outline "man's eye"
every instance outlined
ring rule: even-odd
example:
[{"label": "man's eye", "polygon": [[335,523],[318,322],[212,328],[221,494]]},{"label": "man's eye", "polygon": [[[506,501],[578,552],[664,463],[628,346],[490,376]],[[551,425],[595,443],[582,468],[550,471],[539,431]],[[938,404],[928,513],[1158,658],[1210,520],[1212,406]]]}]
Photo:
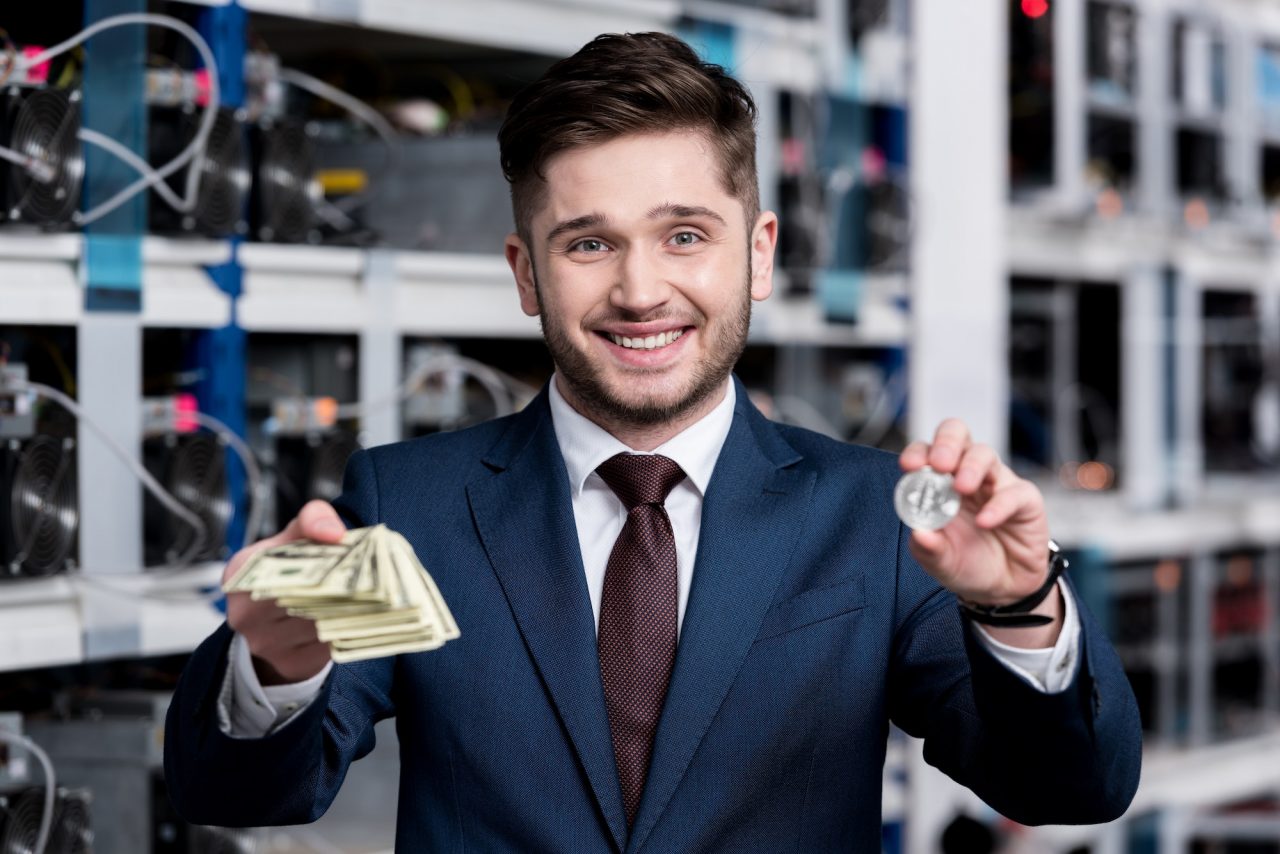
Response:
[{"label": "man's eye", "polygon": [[691,246],[701,241],[701,237],[693,232],[682,232],[675,235],[670,241],[677,246]]},{"label": "man's eye", "polygon": [[574,251],[578,251],[592,253],[604,251],[607,247],[602,241],[594,239],[584,239],[574,244],[571,248]]}]

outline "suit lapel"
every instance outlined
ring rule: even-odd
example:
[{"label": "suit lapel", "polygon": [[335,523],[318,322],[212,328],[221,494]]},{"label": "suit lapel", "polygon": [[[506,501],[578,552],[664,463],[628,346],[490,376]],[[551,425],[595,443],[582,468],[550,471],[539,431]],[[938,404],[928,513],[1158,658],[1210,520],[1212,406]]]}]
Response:
[{"label": "suit lapel", "polygon": [[625,846],[626,827],[600,676],[595,630],[574,519],[566,471],[555,437],[545,391],[523,411],[484,461],[491,471],[468,484],[467,493],[477,530],[525,641],[575,749],[619,851]]},{"label": "suit lapel", "polygon": [[740,383],[734,421],[716,465],[704,501],[701,530],[690,596],[681,632],[673,674],[657,734],[643,797],[630,836],[628,850],[639,851],[669,802],[730,687],[754,639],[803,526],[816,474],[787,467],[801,458],[750,403]]}]

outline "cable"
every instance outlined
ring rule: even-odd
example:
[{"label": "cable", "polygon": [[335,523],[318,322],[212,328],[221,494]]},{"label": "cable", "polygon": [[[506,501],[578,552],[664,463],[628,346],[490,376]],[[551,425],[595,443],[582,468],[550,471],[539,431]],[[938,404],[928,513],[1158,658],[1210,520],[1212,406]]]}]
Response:
[{"label": "cable", "polygon": [[893,427],[901,407],[906,398],[907,386],[906,369],[901,367],[891,373],[882,386],[881,392],[867,417],[855,435],[848,441],[852,443],[878,446]]},{"label": "cable", "polygon": [[45,791],[44,808],[36,841],[31,854],[44,854],[50,834],[54,811],[56,787],[54,767],[46,752],[35,742],[26,736],[0,728],[0,741],[24,748],[37,758],[43,768],[45,780]]},{"label": "cable", "polygon": [[774,405],[787,422],[813,431],[838,440],[843,440],[840,430],[810,402],[801,397],[794,395],[781,394],[773,396]]},{"label": "cable", "polygon": [[88,417],[77,403],[59,390],[41,383],[19,381],[12,386],[18,390],[28,390],[57,403],[70,412],[95,433],[131,470],[164,507],[192,527],[196,534],[186,552],[174,562],[180,566],[185,566],[204,543],[209,531],[202,520],[174,497],[131,455],[117,442]]},{"label": "cable", "polygon": [[[117,595],[124,598],[142,599],[172,603],[215,602],[224,597],[220,585],[215,583],[208,591],[194,590],[187,593],[175,592],[171,594],[163,594],[155,591],[143,590],[107,582],[103,578],[79,572],[68,577],[77,583]],[[148,580],[191,571],[189,567],[156,571],[150,569],[145,576]]]},{"label": "cable", "polygon": [[487,365],[469,358],[449,353],[433,354],[423,361],[396,391],[380,399],[340,405],[337,409],[337,418],[342,419],[358,418],[395,405],[413,395],[431,375],[456,370],[477,380],[490,395],[494,403],[497,417],[508,415],[515,411],[515,393],[521,396],[530,396],[533,390],[525,384]]},{"label": "cable", "polygon": [[333,103],[347,110],[370,126],[386,145],[387,159],[381,172],[365,191],[334,202],[333,206],[344,214],[365,203],[374,195],[371,188],[389,173],[393,172],[399,161],[399,142],[396,132],[381,114],[359,99],[327,83],[296,69],[281,68],[279,72],[280,80]]},{"label": "cable", "polygon": [[39,182],[46,183],[52,180],[48,165],[33,157],[0,145],[0,158],[21,167],[31,174]]},{"label": "cable", "polygon": [[[184,196],[175,207],[182,212],[189,212],[195,208],[201,174],[200,159],[215,122],[220,102],[217,64],[209,46],[196,30],[180,20],[169,16],[144,13],[129,13],[106,18],[87,27],[71,38],[29,57],[18,57],[15,61],[22,69],[37,66],[73,49],[101,31],[129,25],[148,25],[174,30],[187,39],[196,49],[209,73],[208,98],[195,136],[185,149],[159,169],[146,168],[141,177],[89,211],[75,215],[75,222],[82,226],[99,219],[119,207],[134,196],[150,187],[165,185],[165,178],[192,162],[187,172]],[[80,129],[80,139],[110,150],[108,146],[102,145],[105,138],[90,130]],[[173,203],[162,191],[158,190],[167,202]],[[138,163],[125,161],[136,168]]]},{"label": "cable", "polygon": [[[79,134],[81,140],[104,150],[116,157],[141,175],[147,176],[154,172],[149,162],[116,139],[91,129],[80,129]],[[179,212],[187,212],[191,209],[185,207],[185,201],[176,194],[166,181],[161,180],[152,187],[166,203]]]},{"label": "cable", "polygon": [[[13,385],[18,390],[25,389],[52,400],[64,407],[94,431],[118,457],[122,459],[150,492],[169,510],[195,529],[196,536],[188,550],[175,561],[171,572],[185,572],[194,553],[204,544],[208,531],[202,520],[183,505],[157,482],[154,477],[90,419],[76,402],[57,390],[39,383],[26,382]],[[183,413],[214,432],[230,445],[245,467],[249,485],[249,510],[241,547],[247,546],[255,532],[260,531],[263,508],[261,470],[251,449],[227,424],[206,413]],[[164,601],[186,601],[219,598],[222,593],[166,596],[129,590],[78,573],[75,580],[109,591]],[[148,576],[154,578],[166,573],[149,571]]]},{"label": "cable", "polygon": [[183,413],[215,433],[228,443],[239,457],[246,471],[246,475],[249,482],[249,508],[241,548],[245,547],[252,542],[251,538],[261,529],[261,513],[263,509],[261,498],[262,477],[261,470],[251,449],[244,440],[222,421],[211,415],[197,411],[193,413]]}]

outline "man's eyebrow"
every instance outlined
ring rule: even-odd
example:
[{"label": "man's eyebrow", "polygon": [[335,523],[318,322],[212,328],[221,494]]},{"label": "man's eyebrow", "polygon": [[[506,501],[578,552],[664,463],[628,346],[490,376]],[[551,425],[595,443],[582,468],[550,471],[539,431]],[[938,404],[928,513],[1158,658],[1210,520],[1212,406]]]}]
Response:
[{"label": "man's eyebrow", "polygon": [[567,233],[584,229],[599,227],[606,224],[608,220],[604,214],[597,212],[562,221],[555,225],[549,232],[547,238],[548,243],[554,242],[559,237]]},{"label": "man's eyebrow", "polygon": [[655,207],[648,212],[647,218],[651,219],[672,218],[688,218],[703,217],[711,219],[723,226],[728,225],[725,219],[712,209],[702,206],[667,203]]}]

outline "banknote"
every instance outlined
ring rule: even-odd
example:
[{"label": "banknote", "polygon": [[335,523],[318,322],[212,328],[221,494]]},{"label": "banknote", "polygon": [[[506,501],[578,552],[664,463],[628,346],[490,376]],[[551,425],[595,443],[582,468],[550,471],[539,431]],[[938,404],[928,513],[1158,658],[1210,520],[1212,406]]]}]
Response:
[{"label": "banknote", "polygon": [[252,556],[223,586],[224,593],[247,593],[256,600],[271,599],[293,616],[315,621],[318,639],[329,644],[334,661],[341,663],[434,649],[460,636],[459,629],[436,583],[403,536],[382,524],[348,531],[340,543],[328,544],[296,541],[265,549]]}]

